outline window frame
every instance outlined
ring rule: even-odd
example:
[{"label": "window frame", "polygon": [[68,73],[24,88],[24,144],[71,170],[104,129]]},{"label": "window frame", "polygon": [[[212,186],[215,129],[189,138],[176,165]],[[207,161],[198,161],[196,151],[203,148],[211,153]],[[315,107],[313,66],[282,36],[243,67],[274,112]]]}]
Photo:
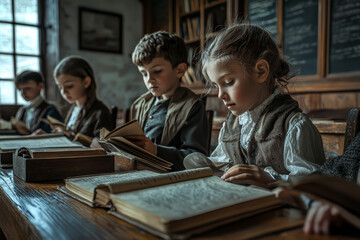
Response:
[{"label": "window frame", "polygon": [[[0,20],[0,23],[11,24],[12,26],[12,36],[13,34],[12,43],[12,53],[6,52],[2,52],[0,49],[0,54],[3,55],[12,56],[13,66],[13,76],[16,77],[17,73],[17,67],[16,58],[19,56],[30,57],[34,57],[39,58],[39,71],[45,76],[46,76],[44,64],[45,63],[44,59],[46,47],[45,45],[46,39],[45,40],[46,35],[44,23],[44,14],[45,4],[44,0],[37,0],[38,4],[38,23],[34,24],[20,23],[15,21],[15,0],[11,0],[12,21],[8,21]],[[16,26],[23,26],[34,27],[38,28],[39,32],[39,37],[38,35],[39,43],[39,55],[18,53],[16,51],[16,29],[15,31]],[[14,89],[15,103],[0,103],[0,105],[18,105],[19,102],[16,85]],[[14,79],[6,78],[0,78],[0,82],[11,82],[15,85]]]}]

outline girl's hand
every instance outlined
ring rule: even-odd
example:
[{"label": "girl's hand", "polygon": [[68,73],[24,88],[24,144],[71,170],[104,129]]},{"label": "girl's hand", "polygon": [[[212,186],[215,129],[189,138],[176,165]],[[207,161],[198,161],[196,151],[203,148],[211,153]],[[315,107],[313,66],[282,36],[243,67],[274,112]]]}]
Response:
[{"label": "girl's hand", "polygon": [[38,129],[31,134],[32,135],[40,135],[45,134],[47,133],[43,130],[39,128],[40,129]]},{"label": "girl's hand", "polygon": [[322,201],[314,201],[311,205],[311,207],[307,214],[303,229],[304,232],[308,234],[312,232],[318,234],[329,234],[330,225],[336,225],[339,227],[343,221],[343,219],[340,214],[337,206],[328,202]]},{"label": "girl's hand", "polygon": [[52,131],[52,132],[56,132],[54,133],[59,132],[65,132],[65,130],[66,130],[64,126],[58,125],[51,125]]},{"label": "girl's hand", "polygon": [[258,186],[268,188],[268,184],[275,181],[270,175],[257,166],[253,165],[239,164],[234,166],[227,170],[227,171],[221,178],[226,181],[230,182],[234,182],[242,184],[249,184]]},{"label": "girl's hand", "polygon": [[156,145],[148,138],[142,135],[129,135],[124,137],[125,138],[136,145],[142,148],[155,155],[157,150]]}]

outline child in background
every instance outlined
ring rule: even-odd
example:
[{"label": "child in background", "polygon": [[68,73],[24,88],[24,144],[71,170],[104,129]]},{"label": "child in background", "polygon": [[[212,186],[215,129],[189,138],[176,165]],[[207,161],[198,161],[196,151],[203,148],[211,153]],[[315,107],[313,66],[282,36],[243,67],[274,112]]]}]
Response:
[{"label": "child in background", "polygon": [[100,129],[104,127],[110,130],[112,125],[111,120],[111,116],[109,110],[96,96],[96,85],[93,70],[86,60],[77,56],[70,56],[63,59],[56,67],[54,71],[54,78],[64,99],[73,105],[69,111],[65,120],[66,128],[57,125],[54,130],[57,132],[63,131],[64,132],[69,132],[73,135],[80,133],[92,138],[99,135]]},{"label": "child in background", "polygon": [[15,128],[19,134],[30,134],[35,132],[39,132],[50,133],[52,130],[50,126],[46,123],[40,120],[49,116],[62,121],[62,118],[55,106],[46,101],[41,95],[41,92],[44,87],[44,80],[42,74],[38,72],[28,70],[24,71],[15,78],[15,83],[17,88],[21,93],[22,96],[28,103],[18,109],[15,119],[26,123],[26,127],[20,124],[13,124],[0,118],[2,129],[10,129]]},{"label": "child in background", "polygon": [[269,187],[269,183],[279,180],[286,180],[291,176],[310,174],[318,169],[325,160],[322,142],[319,132],[308,118],[303,114],[296,101],[287,94],[283,94],[279,85],[285,86],[290,78],[289,74],[290,66],[281,56],[277,46],[268,33],[260,27],[247,24],[234,24],[221,32],[206,48],[202,56],[202,71],[206,79],[218,89],[218,96],[230,111],[229,115],[220,132],[218,146],[210,156],[210,160],[198,154],[189,155],[184,161],[185,167],[190,168],[209,165],[219,165],[218,161],[222,163],[221,173],[224,181],[252,184],[264,187]]},{"label": "child in background", "polygon": [[208,128],[205,107],[201,99],[188,89],[180,86],[181,79],[187,69],[187,51],[184,41],[176,35],[165,32],[157,32],[144,36],[137,45],[132,55],[133,63],[137,65],[139,70],[143,77],[144,82],[149,91],[140,97],[133,103],[130,114],[132,119],[137,119],[144,131],[146,137],[132,136],[125,137],[139,146],[152,153],[173,163],[173,170],[180,170],[184,169],[183,162],[184,157],[193,152],[199,152],[204,154],[208,154]]}]

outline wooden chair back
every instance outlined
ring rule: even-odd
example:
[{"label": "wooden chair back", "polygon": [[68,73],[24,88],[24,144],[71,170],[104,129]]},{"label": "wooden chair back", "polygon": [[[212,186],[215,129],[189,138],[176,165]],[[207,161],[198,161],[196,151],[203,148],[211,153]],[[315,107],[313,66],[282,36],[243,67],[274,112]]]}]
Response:
[{"label": "wooden chair back", "polygon": [[347,120],[345,133],[344,146],[344,152],[346,149],[351,143],[355,138],[358,133],[359,133],[360,129],[360,109],[354,108],[352,109],[350,109]]},{"label": "wooden chair back", "polygon": [[211,147],[211,143],[212,129],[213,121],[214,111],[212,110],[207,110],[206,112],[208,123],[208,137],[209,135],[208,142],[208,149],[210,152]]},{"label": "wooden chair back", "polygon": [[112,128],[113,130],[116,126],[117,118],[118,111],[118,107],[114,106],[112,106],[111,109],[111,114],[112,124]]}]

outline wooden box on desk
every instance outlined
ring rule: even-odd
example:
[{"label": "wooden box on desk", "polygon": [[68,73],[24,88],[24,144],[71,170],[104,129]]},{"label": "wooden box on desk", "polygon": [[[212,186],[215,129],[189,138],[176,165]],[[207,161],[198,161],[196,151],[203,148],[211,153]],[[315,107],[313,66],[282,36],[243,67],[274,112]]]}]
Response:
[{"label": "wooden box on desk", "polygon": [[113,153],[114,159],[115,172],[127,171],[144,170],[148,170],[161,173],[162,171],[159,170],[150,166],[148,166],[137,159],[136,156],[133,156],[124,152],[111,152],[112,155]]},{"label": "wooden box on desk", "polygon": [[25,158],[21,156],[14,156],[13,165],[14,176],[15,175],[23,180],[27,182],[32,182],[49,181],[62,180],[67,177],[74,176],[82,175],[103,173],[114,172],[114,157],[111,155],[107,155],[103,156],[88,156],[72,158],[61,157],[57,158],[44,158],[40,159],[32,158]]},{"label": "wooden box on desk", "polygon": [[2,168],[11,168],[12,166],[13,160],[13,156],[14,152],[12,151],[1,151],[0,149],[0,164]]}]

